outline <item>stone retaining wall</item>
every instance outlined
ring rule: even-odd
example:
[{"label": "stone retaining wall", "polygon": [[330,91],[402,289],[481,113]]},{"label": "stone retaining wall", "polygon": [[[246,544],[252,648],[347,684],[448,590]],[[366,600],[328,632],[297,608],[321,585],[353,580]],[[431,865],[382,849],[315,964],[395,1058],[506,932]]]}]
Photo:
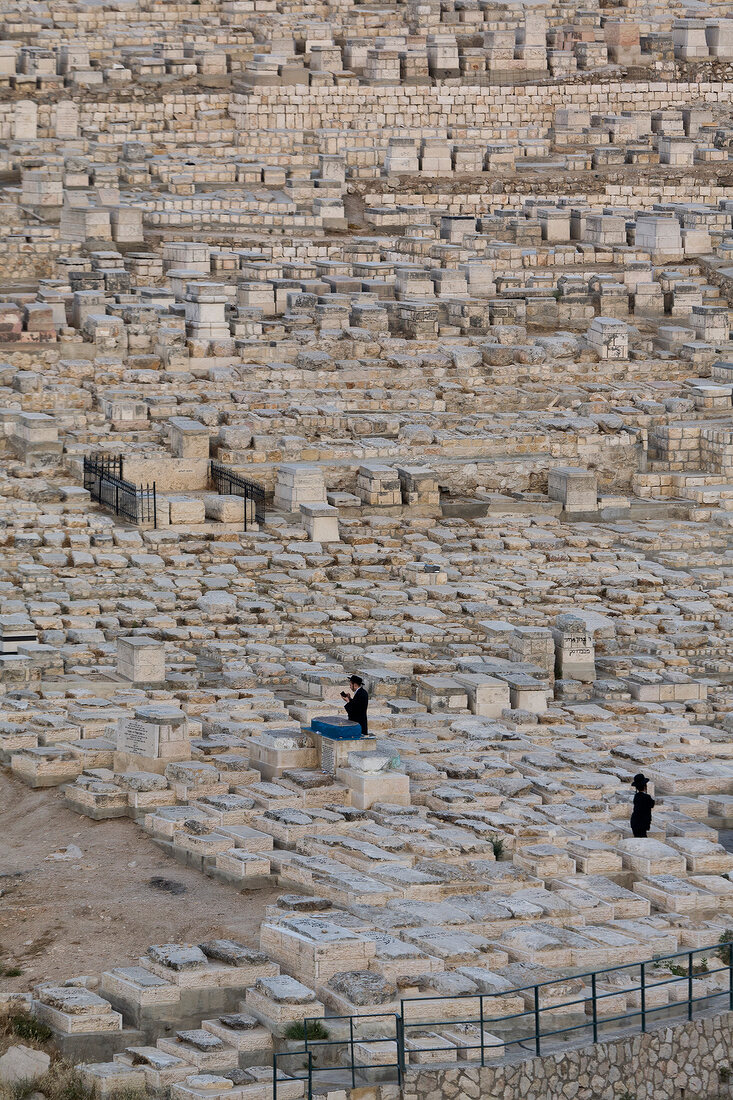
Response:
[{"label": "stone retaining wall", "polygon": [[487,1067],[465,1065],[459,1068],[409,1070],[403,1089],[398,1091],[394,1086],[353,1090],[352,1100],[431,1100],[612,1100],[699,1100],[730,1095],[729,1079],[733,1057],[733,1012],[700,1019],[673,1027],[662,1027],[647,1033],[589,1045],[560,1054],[530,1058],[518,1064]]},{"label": "stone retaining wall", "polygon": [[679,81],[633,82],[611,81],[589,85],[560,83],[550,86],[499,87],[495,86],[367,86],[311,88],[275,87],[232,96],[230,112],[235,121],[240,145],[262,147],[257,131],[269,128],[284,128],[299,131],[326,128],[338,129],[345,148],[351,131],[379,133],[385,142],[391,134],[402,136],[410,129],[413,136],[438,136],[450,132],[455,139],[478,131],[485,140],[505,139],[513,127],[535,126],[546,132],[553,123],[556,107],[580,106],[592,113],[669,109],[700,101],[710,104],[729,101],[733,87],[730,82]]}]

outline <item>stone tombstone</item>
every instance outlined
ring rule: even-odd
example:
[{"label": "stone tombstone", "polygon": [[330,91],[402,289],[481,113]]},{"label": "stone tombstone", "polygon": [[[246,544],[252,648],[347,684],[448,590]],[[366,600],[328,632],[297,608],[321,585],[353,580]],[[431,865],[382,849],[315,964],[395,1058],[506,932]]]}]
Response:
[{"label": "stone tombstone", "polygon": [[15,105],[13,119],[13,137],[15,141],[37,140],[38,116],[38,107],[35,102],[28,100],[20,100]]},{"label": "stone tombstone", "polygon": [[551,500],[560,501],[567,512],[588,512],[597,510],[597,481],[596,476],[593,472],[581,467],[557,467],[549,471],[548,478],[548,495]]},{"label": "stone tombstone", "polygon": [[328,774],[335,775],[338,768],[345,766],[349,753],[356,748],[373,748],[377,742],[370,738],[363,738],[360,726],[344,716],[330,716],[321,718],[313,718],[311,724],[311,732],[318,750],[320,769]]},{"label": "stone tombstone", "polygon": [[117,672],[120,677],[134,684],[144,685],[149,684],[162,684],[165,680],[165,648],[163,643],[149,637],[135,635],[117,639]]},{"label": "stone tombstone", "polygon": [[131,764],[138,768],[143,764],[146,770],[161,772],[167,763],[190,760],[191,750],[187,717],[184,711],[170,704],[156,703],[135,707],[134,718],[122,717],[117,720],[117,757],[115,761],[115,770],[123,770]]},{"label": "stone tombstone", "polygon": [[16,46],[8,42],[0,44],[0,76],[15,76],[17,67],[17,50]]},{"label": "stone tombstone", "polygon": [[583,619],[571,614],[557,616],[556,625],[552,630],[555,643],[555,676],[559,679],[571,679],[583,682],[593,682],[595,678],[595,656],[593,640]]},{"label": "stone tombstone", "polygon": [[315,542],[326,543],[335,543],[340,541],[338,521],[338,509],[328,504],[301,504],[300,509],[303,525],[310,539]]},{"label": "stone tombstone", "polygon": [[62,101],[57,104],[55,110],[55,138],[65,140],[73,140],[79,138],[79,108],[77,104],[72,101]]},{"label": "stone tombstone", "polygon": [[302,504],[311,505],[327,505],[326,490],[322,469],[315,464],[301,463],[290,463],[277,466],[274,500],[274,508],[286,511],[299,511]]},{"label": "stone tombstone", "polygon": [[203,458],[208,459],[210,446],[209,441],[210,431],[205,425],[191,418],[175,416],[170,418],[170,439],[171,451],[175,457],[184,459],[193,458]]},{"label": "stone tombstone", "polygon": [[117,747],[118,751],[131,754],[157,758],[159,747],[159,727],[155,724],[136,719],[123,718],[118,720],[117,727]]}]

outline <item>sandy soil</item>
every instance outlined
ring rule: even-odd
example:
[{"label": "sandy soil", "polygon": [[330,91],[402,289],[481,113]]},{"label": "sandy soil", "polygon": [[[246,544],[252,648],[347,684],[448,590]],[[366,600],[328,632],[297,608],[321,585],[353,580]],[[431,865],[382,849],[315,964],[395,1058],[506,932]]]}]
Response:
[{"label": "sandy soil", "polygon": [[[264,890],[243,894],[171,859],[128,818],[96,823],[67,809],[58,790],[32,790],[0,769],[0,966],[23,968],[21,977],[0,977],[0,990],[26,990],[39,980],[95,975],[110,967],[134,962],[151,944],[170,942],[199,942],[217,935],[232,935],[251,946],[257,946],[258,932],[265,906],[277,896],[278,890]],[[81,849],[81,858],[60,861],[48,858],[71,844]],[[183,892],[174,893],[149,885],[155,876],[185,887]]]}]

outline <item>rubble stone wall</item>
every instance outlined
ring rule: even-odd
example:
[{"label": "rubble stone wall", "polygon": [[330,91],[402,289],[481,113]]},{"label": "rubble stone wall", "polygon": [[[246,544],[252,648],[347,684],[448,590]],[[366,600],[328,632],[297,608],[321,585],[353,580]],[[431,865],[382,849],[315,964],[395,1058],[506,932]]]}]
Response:
[{"label": "rubble stone wall", "polygon": [[450,1100],[457,1097],[478,1098],[482,1100],[544,1100],[564,1097],[570,1100],[616,1100],[629,1095],[638,1100],[646,1096],[658,1100],[677,1100],[684,1096],[698,1098],[729,1094],[728,1080],[733,1049],[733,1013],[726,1013],[671,1028],[661,1028],[645,1034],[596,1044],[561,1054],[533,1058],[516,1065],[426,1070],[409,1075],[402,1092],[402,1100]]}]

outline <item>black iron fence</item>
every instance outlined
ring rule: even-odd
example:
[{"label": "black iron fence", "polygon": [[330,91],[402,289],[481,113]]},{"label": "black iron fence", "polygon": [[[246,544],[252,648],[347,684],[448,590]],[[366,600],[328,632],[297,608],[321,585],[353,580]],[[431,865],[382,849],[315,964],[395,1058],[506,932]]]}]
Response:
[{"label": "black iron fence", "polygon": [[116,515],[134,525],[151,524],[157,527],[157,507],[155,483],[138,486],[123,479],[121,475],[122,465],[121,455],[110,456],[85,456],[83,464],[84,488],[90,492],[92,499],[112,511]]},{"label": "black iron fence", "polygon": [[262,486],[242,476],[221,463],[211,459],[210,466],[210,480],[219,495],[232,495],[244,498],[244,530],[248,530],[248,521],[252,511],[249,506],[249,501],[253,503],[254,518],[256,523],[260,524],[265,522],[265,491]]},{"label": "black iron fence", "polygon": [[[666,1025],[692,1020],[695,1010],[733,1011],[733,945],[722,943],[586,973],[576,973],[556,979],[494,993],[400,999],[398,1012],[304,1019],[302,1047],[298,1050],[273,1053],[273,1100],[278,1100],[278,1073],[281,1086],[291,1079],[306,1082],[306,1100],[312,1100],[315,1084],[321,1085],[335,1073],[342,1083],[347,1076],[352,1087],[390,1077],[401,1085],[408,1064],[439,1063],[441,1051],[454,1066],[456,1057],[482,1066],[498,1060],[559,1053],[578,1040],[604,1041],[635,1030],[645,1032],[657,1021]],[[509,1000],[521,1001],[524,1010],[506,1013],[497,1010]]]}]

